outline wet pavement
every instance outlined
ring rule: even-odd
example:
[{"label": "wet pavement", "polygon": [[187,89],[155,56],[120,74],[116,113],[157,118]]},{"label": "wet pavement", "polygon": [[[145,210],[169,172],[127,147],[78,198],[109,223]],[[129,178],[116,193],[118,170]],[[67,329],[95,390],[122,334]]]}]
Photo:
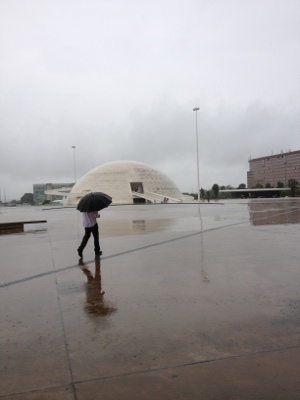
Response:
[{"label": "wet pavement", "polygon": [[123,206],[112,206],[102,212],[99,223],[102,258],[94,260],[92,237],[84,252],[83,262],[79,262],[76,250],[83,234],[80,214],[73,208],[50,208],[34,207],[0,208],[0,222],[47,219],[47,224],[25,225],[25,232],[0,236],[0,399],[27,400],[148,399],[300,399],[300,273],[299,258],[300,220],[300,199],[271,199],[230,201],[206,204],[174,204]]}]

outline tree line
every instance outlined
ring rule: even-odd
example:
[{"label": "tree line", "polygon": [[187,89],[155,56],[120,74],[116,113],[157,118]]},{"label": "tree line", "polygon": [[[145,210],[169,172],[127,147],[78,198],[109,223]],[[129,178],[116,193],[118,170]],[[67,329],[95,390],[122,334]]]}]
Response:
[{"label": "tree line", "polygon": [[[233,197],[231,192],[220,193],[220,190],[232,190],[234,193],[234,189],[248,189],[245,183],[241,183],[237,188],[232,187],[231,185],[224,186],[220,186],[216,183],[212,185],[211,189],[206,190],[202,188],[200,190],[200,197],[202,200],[219,199],[224,199]],[[291,197],[300,196],[299,182],[295,179],[289,179],[288,186],[290,190],[289,194]],[[254,188],[257,189],[262,189],[266,188],[270,189],[275,187],[268,183],[264,186],[259,183],[257,183]],[[183,193],[188,195],[193,196],[196,201],[198,198],[198,193]],[[276,188],[284,188],[284,183],[279,181],[277,184]],[[283,191],[278,195],[281,196],[286,196],[287,192]]]}]

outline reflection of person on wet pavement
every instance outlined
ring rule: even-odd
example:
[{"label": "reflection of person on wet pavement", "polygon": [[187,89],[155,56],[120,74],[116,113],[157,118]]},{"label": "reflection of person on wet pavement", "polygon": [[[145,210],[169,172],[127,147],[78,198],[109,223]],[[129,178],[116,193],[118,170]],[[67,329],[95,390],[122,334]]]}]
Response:
[{"label": "reflection of person on wet pavement", "polygon": [[97,221],[96,219],[100,217],[100,214],[96,211],[92,211],[94,212],[84,212],[82,213],[83,217],[83,226],[85,229],[85,235],[84,235],[81,243],[77,250],[79,256],[81,259],[83,255],[83,251],[91,235],[92,234],[93,234],[94,242],[94,247],[95,255],[98,256],[103,254],[100,250],[99,237],[99,231]]},{"label": "reflection of person on wet pavement", "polygon": [[96,256],[95,261],[95,274],[93,275],[86,264],[81,261],[79,264],[87,278],[86,291],[86,304],[85,308],[88,314],[109,315],[115,312],[117,308],[111,307],[105,302],[104,297],[105,292],[102,290],[101,273],[101,269],[100,258]]}]

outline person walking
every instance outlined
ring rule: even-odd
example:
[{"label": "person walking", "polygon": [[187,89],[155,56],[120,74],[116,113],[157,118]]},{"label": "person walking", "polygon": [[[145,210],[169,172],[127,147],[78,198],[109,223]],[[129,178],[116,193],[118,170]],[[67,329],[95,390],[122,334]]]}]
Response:
[{"label": "person walking", "polygon": [[102,255],[102,251],[100,251],[99,236],[99,230],[97,220],[97,218],[100,218],[100,214],[96,211],[91,211],[93,212],[83,212],[83,226],[85,230],[85,233],[82,240],[80,245],[77,250],[79,257],[82,258],[83,256],[83,251],[92,233],[94,240],[94,246],[95,256],[99,256]]}]

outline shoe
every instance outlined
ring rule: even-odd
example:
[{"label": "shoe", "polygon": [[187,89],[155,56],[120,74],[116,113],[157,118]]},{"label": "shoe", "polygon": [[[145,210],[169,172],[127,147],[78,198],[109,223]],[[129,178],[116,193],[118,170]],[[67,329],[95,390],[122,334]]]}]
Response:
[{"label": "shoe", "polygon": [[102,255],[102,251],[96,251],[95,254],[97,256],[101,256]]},{"label": "shoe", "polygon": [[78,254],[81,259],[83,256],[82,250],[78,249],[77,250]]}]

